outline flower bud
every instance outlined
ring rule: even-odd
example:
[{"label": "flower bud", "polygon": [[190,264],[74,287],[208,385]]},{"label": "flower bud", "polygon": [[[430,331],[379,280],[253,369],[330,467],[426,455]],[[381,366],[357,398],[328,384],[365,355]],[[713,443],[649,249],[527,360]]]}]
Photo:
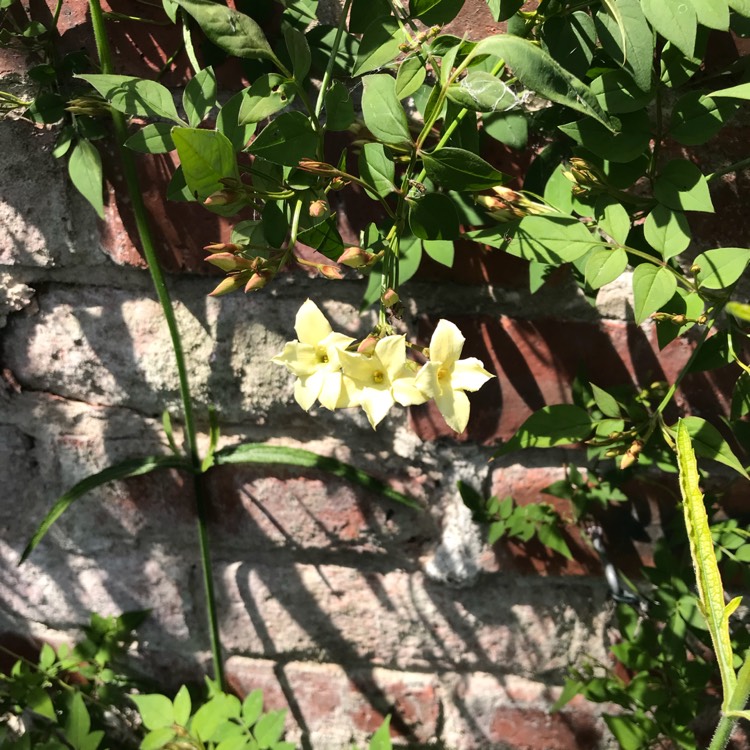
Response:
[{"label": "flower bud", "polygon": [[323,216],[327,213],[328,208],[326,202],[323,200],[315,200],[310,203],[308,211],[310,217],[315,218],[319,218]]},{"label": "flower bud", "polygon": [[376,345],[380,339],[376,335],[370,334],[361,342],[357,348],[357,352],[361,354],[367,355],[371,355],[374,351]]},{"label": "flower bud", "polygon": [[397,304],[400,300],[399,296],[396,291],[392,289],[389,289],[381,295],[381,301],[385,308],[390,308]]},{"label": "flower bud", "polygon": [[218,253],[216,252],[240,253],[244,249],[241,245],[233,243],[213,243],[205,246],[203,249],[207,252]]},{"label": "flower bud", "polygon": [[644,444],[642,440],[636,438],[632,443],[623,456],[620,463],[620,469],[624,470],[631,466],[637,462],[640,454],[643,450]]},{"label": "flower bud", "polygon": [[335,167],[327,163],[306,158],[302,158],[298,164],[298,168],[314,174],[325,175],[336,175],[339,170]]},{"label": "flower bud", "polygon": [[700,273],[702,269],[701,268],[698,264],[693,264],[690,268],[689,270],[692,275],[695,276]]},{"label": "flower bud", "polygon": [[230,204],[239,200],[240,196],[236,191],[226,189],[215,192],[204,200],[204,205],[222,206]]},{"label": "flower bud", "polygon": [[322,264],[318,266],[318,270],[320,274],[329,279],[335,280],[339,280],[343,278],[342,274],[337,266],[329,265],[324,265]]},{"label": "flower bud", "polygon": [[345,249],[341,256],[338,258],[338,262],[351,268],[359,268],[366,267],[374,261],[375,256],[359,247],[353,246]]},{"label": "flower bud", "polygon": [[216,253],[206,257],[204,260],[227,272],[239,270],[248,270],[253,268],[253,261],[231,253]]},{"label": "flower bud", "polygon": [[220,296],[231,292],[241,288],[247,279],[247,272],[228,276],[219,283],[213,291],[209,293],[209,296]]},{"label": "flower bud", "polygon": [[246,294],[252,291],[256,291],[261,289],[267,285],[269,279],[267,274],[260,273],[256,273],[251,276],[246,285],[244,290]]}]

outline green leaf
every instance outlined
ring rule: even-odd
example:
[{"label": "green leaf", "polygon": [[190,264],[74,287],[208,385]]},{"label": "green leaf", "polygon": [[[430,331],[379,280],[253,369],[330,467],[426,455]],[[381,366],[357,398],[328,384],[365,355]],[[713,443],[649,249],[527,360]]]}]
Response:
[{"label": "green leaf", "polygon": [[725,289],[739,279],[750,261],[750,249],[729,247],[709,250],[696,257],[695,263],[701,270],[696,274],[696,278],[702,287],[710,289]]},{"label": "green leaf", "polygon": [[172,125],[168,123],[161,123],[151,123],[138,130],[129,138],[125,142],[125,146],[133,150],[144,153],[166,153],[176,149],[171,135]]},{"label": "green leaf", "polygon": [[271,73],[259,77],[245,93],[241,101],[238,123],[241,126],[262,121],[289,105],[294,100],[294,83],[283,76]]},{"label": "green leaf", "polygon": [[253,729],[253,734],[259,746],[260,750],[265,750],[278,741],[283,733],[287,709],[281,709],[283,710],[271,711],[259,718]]},{"label": "green leaf", "polygon": [[449,99],[464,108],[479,112],[502,112],[515,105],[517,101],[515,94],[503,81],[487,72],[479,70],[470,72],[457,83],[450,85],[447,90],[447,95]]},{"label": "green leaf", "polygon": [[319,470],[350,481],[393,501],[416,509],[421,508],[416,501],[392,489],[383,482],[352,466],[330,457],[321,456],[306,450],[280,446],[248,443],[221,449],[215,453],[216,465],[244,463],[261,464],[279,464]]},{"label": "green leaf", "polygon": [[261,59],[268,59],[283,69],[282,65],[272,50],[260,26],[250,17],[211,0],[174,0],[194,18],[210,41],[233,56],[242,58]]},{"label": "green leaf", "polygon": [[658,201],[668,207],[676,210],[713,212],[714,210],[706,180],[699,168],[691,162],[683,159],[677,159],[669,162],[663,169],[654,184],[654,195]]},{"label": "green leaf", "polygon": [[129,696],[131,700],[135,703],[138,709],[144,725],[147,729],[153,730],[165,727],[171,727],[175,721],[173,704],[166,696],[159,694],[154,694],[142,695],[134,694]]},{"label": "green leaf", "polygon": [[333,85],[329,89],[326,93],[325,98],[325,105],[326,117],[325,124],[327,130],[336,131],[346,130],[351,126],[355,119],[355,115],[353,103],[348,88],[338,81],[334,81]]},{"label": "green leaf", "polygon": [[485,54],[495,55],[505,60],[523,85],[550,101],[567,106],[591,117],[600,122],[609,129],[614,131],[615,127],[608,116],[601,108],[596,98],[588,87],[566,70],[547,53],[529,41],[510,35],[495,35],[484,39],[474,48],[474,55]]},{"label": "green leaf", "polygon": [[708,96],[711,98],[730,98],[746,100],[750,100],[750,83],[744,83],[732,87],[721,89],[713,92]]},{"label": "green leaf", "polygon": [[310,69],[312,60],[310,48],[304,33],[290,25],[286,25],[283,30],[286,47],[292,62],[292,68],[295,80],[300,83],[304,81]]},{"label": "green leaf", "polygon": [[565,557],[569,560],[573,560],[573,555],[557,524],[556,520],[551,522],[540,525],[537,531],[537,536],[540,542],[550,549]]},{"label": "green leaf", "polygon": [[690,0],[697,17],[698,23],[706,27],[722,31],[728,31],[730,21],[729,6],[726,0]]},{"label": "green leaf", "polygon": [[592,420],[586,411],[574,405],[566,404],[559,404],[544,407],[533,414],[528,418],[510,440],[503,445],[493,456],[496,458],[515,450],[533,447],[540,448],[546,448],[561,445],[581,442],[589,437],[593,429]]},{"label": "green leaf", "polygon": [[692,440],[693,447],[697,455],[720,462],[736,471],[746,478],[750,478],[741,463],[719,431],[712,425],[701,418],[690,416],[680,420],[684,424]]},{"label": "green leaf", "polygon": [[382,67],[396,58],[400,53],[400,46],[406,39],[403,29],[394,19],[389,17],[384,18],[380,17],[374,20],[367,28],[361,40],[354,69],[352,75],[360,75]]},{"label": "green leaf", "polygon": [[407,119],[404,111],[396,94],[396,82],[392,76],[385,74],[367,75],[364,79],[364,89],[362,97],[362,110],[365,124],[375,138],[387,144],[402,145],[410,145],[411,139]]},{"label": "green leaf", "polygon": [[410,17],[417,18],[424,24],[428,26],[447,24],[456,17],[464,4],[464,0],[409,0]]},{"label": "green leaf", "polygon": [[207,67],[198,72],[188,83],[183,94],[183,107],[188,117],[189,124],[193,127],[197,127],[216,104],[217,90],[217,85],[215,73],[211,67]]},{"label": "green leaf", "polygon": [[571,217],[528,216],[523,219],[506,249],[508,253],[533,261],[555,265],[575,261],[594,248],[601,247],[602,243],[596,239],[582,223]]},{"label": "green leaf", "polygon": [[634,113],[622,115],[622,128],[621,132],[613,133],[599,123],[587,118],[571,123],[558,126],[561,131],[572,138],[579,144],[598,156],[612,162],[621,163],[633,161],[648,148],[651,137],[650,125],[648,116],[644,109]]},{"label": "green leaf", "polygon": [[393,161],[388,157],[382,144],[378,143],[367,143],[363,147],[358,160],[359,171],[361,179],[371,186],[375,194],[385,197],[396,189],[394,184],[395,176],[395,167]]},{"label": "green leaf", "polygon": [[64,727],[65,729],[65,736],[69,743],[77,750],[82,750],[89,734],[91,722],[89,714],[84,702],[81,692],[75,690],[70,696],[67,704],[68,712]]},{"label": "green leaf", "polygon": [[735,384],[733,391],[731,404],[730,417],[733,420],[739,420],[750,412],[750,372],[744,370],[740,375]]},{"label": "green leaf", "polygon": [[399,250],[399,275],[400,283],[405,283],[415,275],[420,265],[422,252],[422,243],[415,236],[411,235],[401,239]]},{"label": "green leaf", "polygon": [[429,177],[447,188],[462,191],[481,190],[503,184],[508,178],[479,156],[467,150],[453,147],[445,147],[431,154],[423,153],[422,158],[424,167]]},{"label": "green leaf", "polygon": [[100,218],[104,219],[103,200],[103,182],[101,158],[97,149],[87,139],[79,139],[74,147],[68,162],[68,173],[73,184],[94,209]]},{"label": "green leaf", "polygon": [[158,117],[182,124],[175,107],[171,92],[164,86],[154,81],[146,80],[130,76],[105,74],[86,74],[75,76],[88,82],[117,110],[126,114],[150,117]]},{"label": "green leaf", "polygon": [[176,468],[189,469],[186,458],[171,456],[155,456],[132,459],[107,468],[100,472],[85,478],[61,496],[56,502],[37,529],[22,553],[20,563],[24,562],[56,521],[74,501],[94,489],[107,483],[145,474],[159,468]]},{"label": "green leaf", "polygon": [[449,240],[456,239],[459,234],[459,218],[457,210],[450,197],[443,193],[429,193],[410,203],[409,212],[409,224],[413,234],[423,240]]},{"label": "green leaf", "polygon": [[263,703],[263,691],[260,689],[256,689],[247,695],[242,704],[242,719],[246,727],[251,727],[258,719],[262,713]]},{"label": "green leaf", "polygon": [[412,56],[403,61],[398,68],[396,79],[396,94],[398,99],[402,100],[411,96],[421,87],[425,80],[426,76],[426,69],[420,58],[416,56]]},{"label": "green leaf", "polygon": [[547,19],[542,26],[541,33],[543,41],[548,51],[553,58],[574,75],[581,76],[586,74],[592,62],[596,46],[596,31],[594,22],[590,15],[581,11],[577,11],[569,14],[553,16]]},{"label": "green leaf", "polygon": [[227,102],[220,110],[217,119],[216,126],[216,130],[221,133],[231,142],[235,152],[240,152],[244,148],[256,129],[256,123],[243,126],[239,126],[239,114],[243,101],[247,94],[247,90],[239,92],[230,98]]},{"label": "green leaf", "polygon": [[187,688],[184,684],[179,690],[175,697],[173,704],[174,723],[185,728],[190,718],[192,705],[190,695]]},{"label": "green leaf", "polygon": [[182,167],[178,165],[167,187],[166,195],[168,200],[173,201],[189,202],[195,200],[186,183]]},{"label": "green leaf", "polygon": [[699,488],[700,481],[688,423],[681,419],[677,426],[677,451],[680,487],[682,496],[685,521],[700,603],[707,622],[720,672],[723,692],[722,710],[726,712],[736,681],[733,665],[733,654],[730,640],[728,619],[725,615],[724,592],[702,494]]},{"label": "green leaf", "polygon": [[149,732],[144,738],[140,745],[140,750],[158,750],[168,744],[176,737],[176,733],[172,726],[164,726]]},{"label": "green leaf", "polygon": [[36,123],[53,124],[65,117],[65,107],[66,103],[64,98],[58,94],[49,92],[38,95],[24,113],[24,116]]},{"label": "green leaf", "polygon": [[392,750],[392,745],[390,733],[390,715],[387,715],[384,719],[380,726],[376,731],[371,738],[368,746],[368,750]]},{"label": "green leaf", "polygon": [[390,16],[392,11],[388,0],[353,0],[349,20],[349,31],[354,34],[363,34],[369,25],[378,18]]},{"label": "green leaf", "polygon": [[43,687],[37,686],[29,690],[25,697],[25,705],[24,707],[54,722],[57,722],[57,715],[50,696]]},{"label": "green leaf", "polygon": [[488,113],[482,116],[483,130],[487,135],[513,149],[520,150],[526,147],[528,140],[528,121],[526,115],[519,111],[510,111],[502,113]]},{"label": "green leaf", "polygon": [[663,205],[657,205],[651,212],[644,223],[644,236],[649,245],[660,253],[665,261],[679,254],[688,248],[691,238],[690,228],[685,214],[681,211],[674,211]]},{"label": "green leaf", "polygon": [[614,114],[624,114],[638,111],[644,108],[652,98],[649,91],[645,92],[638,88],[630,74],[623,70],[607,70],[594,80],[591,85],[591,89],[603,109]]},{"label": "green leaf", "polygon": [[625,244],[631,228],[631,219],[625,207],[617,200],[609,196],[600,196],[595,206],[596,216],[599,228],[617,243]]},{"label": "green leaf", "polygon": [[630,72],[637,87],[643,92],[651,91],[654,45],[654,35],[642,11],[640,0],[612,0],[619,13],[619,18],[615,18],[607,12],[600,11],[595,18],[600,40],[604,49],[619,66]]},{"label": "green leaf", "polygon": [[[172,135],[181,164],[186,182],[190,191],[199,201],[224,188],[221,179],[228,178],[239,180],[239,173],[234,148],[229,140],[219,132],[204,129],[182,128],[173,128]],[[230,208],[224,205],[220,208]]]},{"label": "green leaf", "polygon": [[652,732],[648,731],[650,727],[648,723],[632,716],[624,715],[604,715],[603,717],[605,722],[619,744],[620,750],[641,750],[651,745]]},{"label": "green leaf", "polygon": [[425,240],[422,247],[429,257],[437,262],[450,268],[453,266],[455,250],[454,243],[450,241],[434,240]]},{"label": "green leaf", "polygon": [[600,411],[607,417],[614,418],[618,418],[622,416],[622,411],[616,399],[607,391],[601,388],[594,383],[590,383],[595,402]]},{"label": "green leaf", "polygon": [[668,268],[656,266],[650,263],[643,263],[634,269],[633,278],[634,312],[636,324],[640,325],[654,312],[658,310],[672,298],[677,286],[676,276]]},{"label": "green leaf", "polygon": [[685,145],[701,145],[709,140],[720,131],[723,126],[739,109],[740,105],[732,101],[716,101],[697,92],[689,92],[678,100],[672,111],[669,134],[677,141]]},{"label": "green leaf", "polygon": [[642,0],[641,7],[647,19],[657,32],[681,50],[685,55],[690,56],[694,55],[697,27],[697,19],[693,4],[680,0]]},{"label": "green leaf", "polygon": [[490,11],[495,21],[507,21],[521,9],[525,0],[487,0]]},{"label": "green leaf", "polygon": [[676,47],[669,42],[663,48],[660,61],[660,81],[671,88],[678,88],[685,85],[695,74],[701,67],[703,61],[699,58],[686,56]]},{"label": "green leaf", "polygon": [[316,154],[317,144],[317,137],[308,119],[302,112],[294,111],[280,114],[259,133],[252,143],[248,151],[275,163],[288,166],[297,166],[303,157],[314,158]]}]

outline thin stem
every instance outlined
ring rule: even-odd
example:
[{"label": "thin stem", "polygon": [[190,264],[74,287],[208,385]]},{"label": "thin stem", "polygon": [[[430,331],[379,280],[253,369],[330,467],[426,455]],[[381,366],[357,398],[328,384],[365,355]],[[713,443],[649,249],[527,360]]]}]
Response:
[{"label": "thin stem", "polygon": [[[134,161],[132,155],[123,145],[127,135],[125,116],[112,108],[111,112],[117,146],[141,244],[170,335],[178,374],[188,455],[193,472],[197,520],[202,565],[215,680],[223,688],[224,680],[222,659],[207,533],[207,508],[201,474],[201,462],[198,452],[192,402],[183,347],[173,307],[156,252]],[[109,75],[112,71],[112,60],[101,7],[100,0],[89,0],[92,24],[102,73]]]},{"label": "thin stem", "polygon": [[315,118],[318,119],[322,110],[325,96],[332,77],[333,69],[343,34],[346,21],[352,1],[353,0],[346,0],[342,10],[333,44],[333,48],[319,89],[314,111]]},{"label": "thin stem", "polygon": [[56,6],[54,12],[52,21],[53,27],[56,31],[64,0],[57,0]]},{"label": "thin stem", "polygon": [[733,163],[721,168],[706,176],[706,181],[712,181],[726,174],[737,171],[746,166],[750,165],[750,157]]}]

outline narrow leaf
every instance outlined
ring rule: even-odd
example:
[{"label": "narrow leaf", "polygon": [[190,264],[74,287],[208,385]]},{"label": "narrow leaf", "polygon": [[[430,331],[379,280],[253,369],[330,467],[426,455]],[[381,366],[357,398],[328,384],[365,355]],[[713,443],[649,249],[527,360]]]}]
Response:
[{"label": "narrow leaf", "polygon": [[60,497],[39,526],[23,551],[19,564],[24,562],[57,520],[73,502],[94,489],[110,482],[146,474],[160,468],[180,468],[188,470],[189,466],[185,458],[174,456],[153,456],[133,459],[107,468],[82,480]]},{"label": "narrow leaf", "polygon": [[705,616],[720,671],[723,691],[723,710],[727,710],[736,682],[736,676],[733,666],[733,657],[728,622],[724,615],[724,592],[702,494],[699,487],[699,475],[688,427],[681,419],[677,428],[677,452],[680,486],[683,502],[683,508],[691,555],[695,572],[699,599]]},{"label": "narrow leaf", "polygon": [[355,483],[389,499],[416,509],[421,508],[417,502],[391,488],[386,484],[364,472],[335,458],[322,456],[306,450],[281,446],[247,443],[221,449],[215,453],[215,461],[216,465],[245,463],[258,464],[280,464],[320,470]]},{"label": "narrow leaf", "polygon": [[742,464],[732,450],[729,444],[715,427],[701,418],[690,416],[680,420],[684,424],[691,438],[695,452],[702,457],[711,459],[730,467],[746,478],[750,479]]}]

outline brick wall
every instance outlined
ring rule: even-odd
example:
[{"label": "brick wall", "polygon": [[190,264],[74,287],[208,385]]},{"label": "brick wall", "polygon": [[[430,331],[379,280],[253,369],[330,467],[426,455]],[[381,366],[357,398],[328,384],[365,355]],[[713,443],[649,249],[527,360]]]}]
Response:
[{"label": "brick wall", "polygon": [[[589,657],[606,660],[612,611],[598,564],[585,544],[572,538],[576,563],[506,545],[487,548],[454,489],[458,479],[523,502],[550,501],[540,490],[562,475],[561,464],[582,458],[573,450],[531,451],[488,464],[494,441],[507,438],[534,409],[570,398],[570,382],[582,366],[598,384],[645,383],[675,374],[690,352],[680,341],[659,353],[652,328],[634,326],[624,285],[605,289],[594,311],[562,273],[530,298],[523,263],[469,246],[459,248],[456,271],[448,274],[428,262],[405,290],[405,328],[426,340],[439,316],[456,321],[468,337],[464,355],[480,357],[498,377],[472,398],[473,414],[467,434],[455,439],[431,406],[395,410],[374,433],[361,413],[299,410],[287,375],[268,361],[293,335],[294,313],[308,296],[315,298],[340,330],[361,334],[371,318],[356,315],[364,285],[354,272],[341,282],[314,280],[294,271],[256,295],[207,298],[216,282],[202,265],[202,245],[226,237],[228,226],[196,205],[168,204],[162,198],[170,164],[161,156],[139,162],[185,344],[197,412],[204,420],[209,403],[218,406],[225,441],[249,440],[299,446],[350,461],[415,497],[424,509],[415,512],[313,471],[226,467],[210,472],[211,538],[229,681],[241,693],[262,686],[270,706],[289,705],[288,735],[313,747],[334,750],[373,732],[386,712],[395,711],[394,732],[414,746],[437,738],[448,748],[589,749],[613,747],[594,706],[578,700],[558,715],[548,714],[568,666]],[[209,667],[190,481],[174,471],[114,484],[81,499],[65,514],[25,566],[15,567],[23,546],[57,495],[84,476],[126,457],[166,451],[159,418],[164,407],[178,413],[178,386],[165,326],[134,240],[134,229],[115,166],[106,156],[111,182],[105,221],[101,223],[66,180],[64,164],[51,157],[54,131],[11,120],[0,123],[0,338],[4,384],[0,392],[0,475],[4,477],[0,516],[0,631],[55,641],[72,637],[91,611],[106,614],[151,607],[136,654],[146,669],[172,685]],[[151,40],[140,27],[115,24],[112,37],[121,71],[143,76],[162,64],[175,39]],[[700,374],[685,382],[680,403],[698,413],[727,405],[721,381]],[[64,3],[60,24],[67,49],[90,45],[84,1]],[[3,86],[27,86],[22,58],[0,57]],[[343,207],[351,232],[365,221],[355,196]],[[519,170],[527,155],[496,154],[499,167]],[[179,84],[180,67],[169,73],[168,83]],[[737,184],[720,187],[735,201]],[[471,28],[489,18],[468,15]],[[718,220],[706,236],[727,230]]]}]

